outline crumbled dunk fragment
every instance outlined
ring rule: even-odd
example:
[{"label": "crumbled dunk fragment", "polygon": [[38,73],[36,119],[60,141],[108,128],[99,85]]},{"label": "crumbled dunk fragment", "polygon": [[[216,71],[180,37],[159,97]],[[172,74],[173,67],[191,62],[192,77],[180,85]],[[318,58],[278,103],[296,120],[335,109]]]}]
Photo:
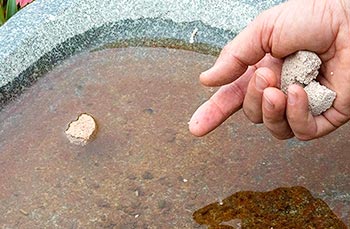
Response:
[{"label": "crumbled dunk fragment", "polygon": [[70,122],[65,132],[67,137],[71,143],[84,146],[85,145],[90,141],[92,140],[96,133],[97,129],[97,125],[94,119],[91,115],[83,113],[84,114],[79,115],[77,120]]}]

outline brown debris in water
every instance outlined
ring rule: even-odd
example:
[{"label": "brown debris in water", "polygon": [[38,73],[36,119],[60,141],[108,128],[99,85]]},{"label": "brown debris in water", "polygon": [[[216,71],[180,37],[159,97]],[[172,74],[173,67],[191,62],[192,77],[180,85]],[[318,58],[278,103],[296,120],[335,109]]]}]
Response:
[{"label": "brown debris in water", "polygon": [[246,191],[238,192],[223,200],[223,204],[213,203],[205,207],[194,212],[193,217],[198,224],[208,225],[210,229],[220,229],[237,228],[224,223],[239,219],[240,228],[262,228],[266,229],[288,228],[312,228],[347,229],[346,225],[332,212],[325,202],[320,199],[314,198],[308,190],[298,186],[289,188],[278,188],[274,190],[266,192],[260,192]]},{"label": "brown debris in water", "polygon": [[97,131],[97,125],[95,120],[91,115],[83,113],[78,116],[78,119],[69,123],[68,127],[65,132],[67,137],[71,143],[78,145],[82,145],[83,146],[93,139]]}]

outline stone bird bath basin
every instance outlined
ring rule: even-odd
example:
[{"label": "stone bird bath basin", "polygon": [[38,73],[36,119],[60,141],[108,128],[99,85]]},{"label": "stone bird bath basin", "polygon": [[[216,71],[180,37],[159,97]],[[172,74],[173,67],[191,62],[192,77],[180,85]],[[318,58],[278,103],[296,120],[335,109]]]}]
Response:
[{"label": "stone bird bath basin", "polygon": [[[193,111],[214,92],[215,88],[203,88],[198,81],[198,74],[213,64],[220,49],[261,11],[282,2],[278,0],[246,0],[204,1],[200,0],[168,1],[115,0],[109,1],[75,0],[37,0],[9,20],[0,30],[0,188],[0,227],[5,228],[207,228],[194,221],[192,214],[200,208],[215,202],[220,204],[224,198],[241,191],[267,192],[280,187],[304,186],[314,197],[323,200],[342,222],[349,226],[350,202],[350,127],[346,125],[327,137],[309,142],[301,142],[294,139],[283,141],[275,140],[262,125],[250,124],[241,112],[234,115],[222,126],[204,138],[192,137],[187,128],[187,123]],[[91,114],[96,121],[98,129],[94,140],[83,146],[71,144],[65,135],[66,126],[81,113]],[[245,220],[239,219],[230,223],[232,228],[244,227]]]}]

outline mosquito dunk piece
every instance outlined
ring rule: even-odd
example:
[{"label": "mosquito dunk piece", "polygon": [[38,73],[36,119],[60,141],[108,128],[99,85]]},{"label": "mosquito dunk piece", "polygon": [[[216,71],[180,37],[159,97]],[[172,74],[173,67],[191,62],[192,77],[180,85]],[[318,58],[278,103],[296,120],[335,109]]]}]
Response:
[{"label": "mosquito dunk piece", "polygon": [[325,86],[321,85],[315,80],[319,73],[319,69],[322,63],[321,59],[315,53],[308,51],[299,51],[285,58],[282,68],[281,77],[281,88],[284,93],[286,93],[289,86],[293,84],[298,84],[304,88],[308,96],[309,104],[309,108],[312,114],[315,116],[319,115],[329,109],[332,105],[336,97],[336,93]]}]

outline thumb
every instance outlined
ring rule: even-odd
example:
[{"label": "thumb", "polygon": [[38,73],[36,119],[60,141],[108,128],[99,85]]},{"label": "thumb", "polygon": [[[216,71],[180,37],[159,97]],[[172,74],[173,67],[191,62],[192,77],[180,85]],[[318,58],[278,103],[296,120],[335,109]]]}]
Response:
[{"label": "thumb", "polygon": [[214,66],[200,75],[201,83],[208,86],[221,86],[232,82],[243,74],[246,70],[248,66],[253,65],[260,61],[267,53],[270,53],[270,42],[274,26],[274,22],[278,17],[280,10],[281,4],[262,13],[229,43],[223,48]]}]

